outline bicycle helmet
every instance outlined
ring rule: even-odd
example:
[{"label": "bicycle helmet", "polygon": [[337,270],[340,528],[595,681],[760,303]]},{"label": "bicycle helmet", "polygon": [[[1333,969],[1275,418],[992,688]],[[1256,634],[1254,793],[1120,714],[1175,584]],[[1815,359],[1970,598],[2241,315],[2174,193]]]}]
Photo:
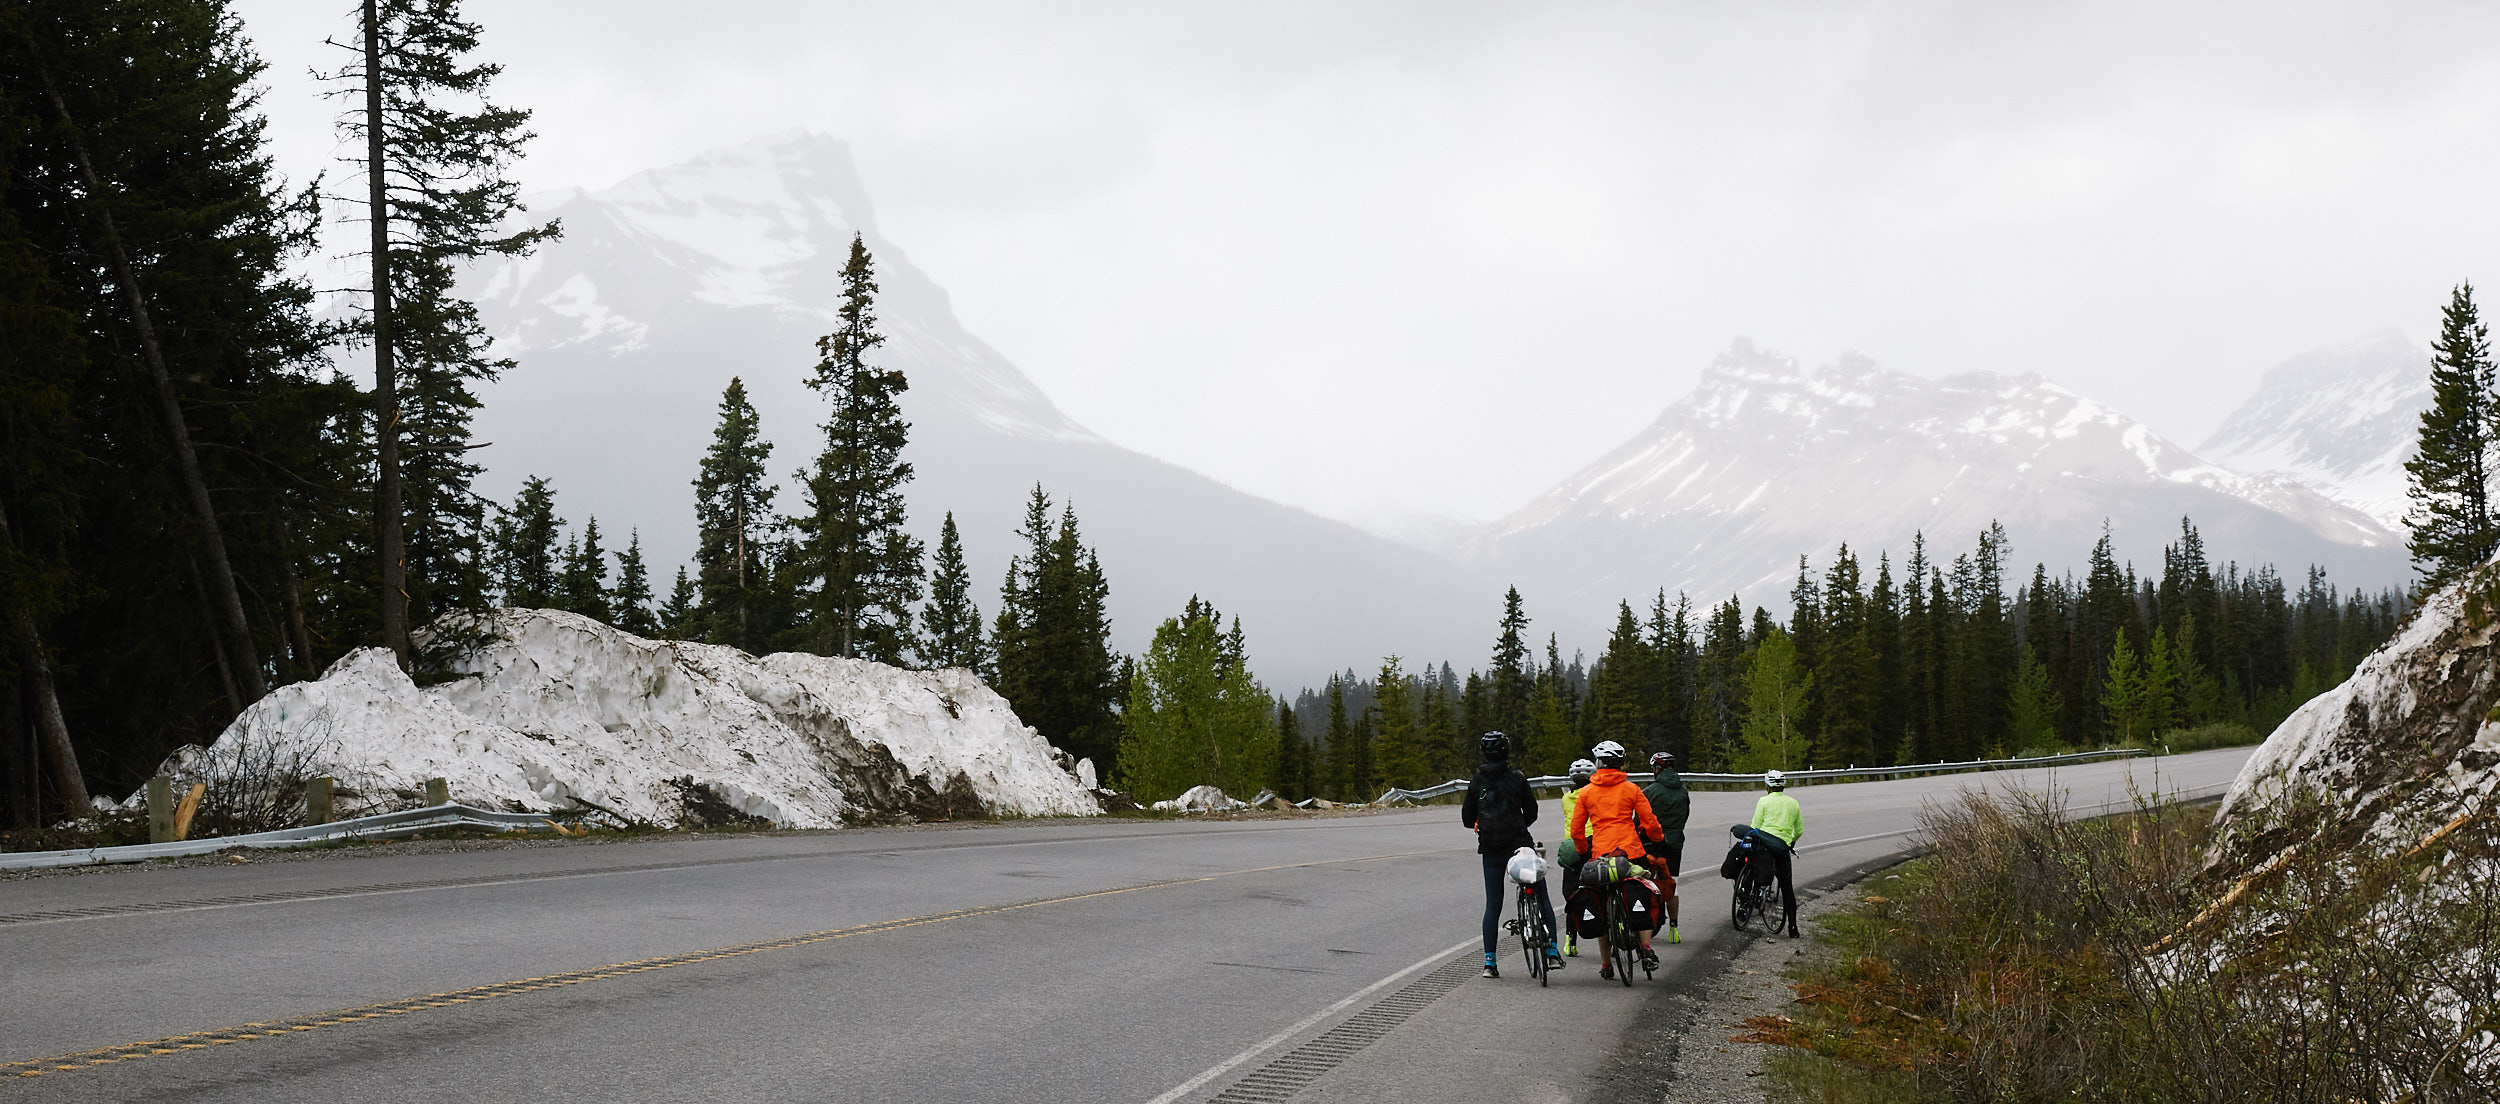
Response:
[{"label": "bicycle helmet", "polygon": [[1509,739],[1504,733],[1497,731],[1487,731],[1480,738],[1480,748],[1483,758],[1489,761],[1506,760],[1509,753]]},{"label": "bicycle helmet", "polygon": [[1653,772],[1662,771],[1672,769],[1676,761],[1675,757],[1671,752],[1661,751],[1651,755],[1649,762]]},{"label": "bicycle helmet", "polygon": [[1784,790],[1785,782],[1785,776],[1783,770],[1773,769],[1766,772],[1764,776],[1764,783],[1767,789],[1775,791]]},{"label": "bicycle helmet", "polygon": [[1626,761],[1627,753],[1622,744],[1608,739],[1592,748],[1592,754],[1595,760],[1602,765],[1610,767],[1619,767]]},{"label": "bicycle helmet", "polygon": [[1597,768],[1596,764],[1590,760],[1585,758],[1573,761],[1570,765],[1567,772],[1575,785],[1585,785]]}]

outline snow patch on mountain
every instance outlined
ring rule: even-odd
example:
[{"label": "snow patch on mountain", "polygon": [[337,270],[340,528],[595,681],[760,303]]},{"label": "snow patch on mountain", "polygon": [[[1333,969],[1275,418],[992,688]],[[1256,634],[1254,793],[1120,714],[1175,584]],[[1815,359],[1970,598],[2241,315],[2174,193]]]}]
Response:
[{"label": "snow patch on mountain", "polygon": [[643,639],[569,612],[513,609],[492,616],[493,641],[459,664],[460,678],[419,689],[381,648],[353,651],[317,680],[283,687],[251,706],[210,746],[184,748],[165,770],[181,781],[328,774],[372,809],[434,777],[447,778],[455,801],[527,811],[557,811],[586,803],[665,826],[687,823],[713,803],[788,827],[828,828],[862,816],[1093,815],[1100,809],[1068,759],[1017,719],[1005,701],[965,670],[907,671],[862,661],[792,654],[756,658],[723,646]]},{"label": "snow patch on mountain", "polygon": [[2268,369],[2255,391],[2197,451],[2234,469],[2297,481],[2373,517],[2391,530],[2401,530],[2407,506],[2405,465],[2416,449],[2420,413],[2430,407],[2429,352],[2392,328],[2346,343],[2309,352]]},{"label": "snow patch on mountain", "polygon": [[1575,603],[1588,616],[1663,586],[1705,598],[1735,594],[1770,605],[1789,590],[1799,553],[1823,559],[1844,539],[1871,561],[1878,549],[1905,556],[1917,531],[1948,561],[1993,521],[2002,521],[2017,546],[2015,563],[2078,564],[2108,519],[2126,555],[2155,563],[2159,541],[2176,539],[2180,517],[2191,516],[2221,555],[2328,564],[2352,582],[2378,587],[2401,578],[2401,540],[2382,523],[2281,476],[2241,474],[2191,453],[2129,417],[2034,374],[1967,373],[1937,380],[1886,370],[1857,353],[1815,370],[1740,339],[1705,371],[1694,391],[1668,407],[1650,427],[1467,542],[1463,552],[1478,569]]}]

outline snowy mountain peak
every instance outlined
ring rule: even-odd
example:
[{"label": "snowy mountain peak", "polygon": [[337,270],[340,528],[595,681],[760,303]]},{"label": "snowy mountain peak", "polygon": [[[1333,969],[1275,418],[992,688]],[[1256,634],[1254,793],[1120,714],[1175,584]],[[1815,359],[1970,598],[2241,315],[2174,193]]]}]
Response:
[{"label": "snowy mountain peak", "polygon": [[2289,359],[2266,372],[2256,392],[2224,421],[2198,451],[2238,470],[2296,479],[2395,528],[2400,527],[2407,505],[2403,464],[2413,455],[2421,412],[2430,406],[2429,352],[2396,330],[2388,329]]},{"label": "snowy mountain peak", "polygon": [[2227,553],[2353,567],[2372,586],[2394,580],[2396,537],[2380,524],[2286,479],[2242,475],[2206,461],[2126,416],[2036,375],[1963,374],[1940,380],[1889,370],[1858,354],[1812,370],[1741,340],[1714,361],[1692,393],[1670,405],[1650,427],[1467,542],[1465,554],[1483,566],[1601,606],[1664,586],[1709,596],[1737,592],[1762,600],[1783,592],[1798,554],[1823,555],[1844,540],[1863,550],[1906,551],[1915,532],[1955,546],[2000,520],[2029,557],[2052,563],[2079,562],[2106,520],[2148,562],[2188,515]]}]

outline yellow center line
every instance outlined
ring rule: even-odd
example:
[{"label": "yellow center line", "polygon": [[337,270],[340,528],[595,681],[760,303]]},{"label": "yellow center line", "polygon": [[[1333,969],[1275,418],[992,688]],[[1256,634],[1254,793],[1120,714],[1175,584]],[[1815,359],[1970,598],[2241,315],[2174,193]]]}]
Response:
[{"label": "yellow center line", "polygon": [[1234,876],[1315,866],[1415,857],[1436,851],[1399,853],[1271,865],[1001,905],[985,906],[872,923],[496,983],[315,1013],[276,1021],[261,1021],[51,1056],[0,1062],[0,1076],[35,1077],[102,1066],[130,1059],[179,1054],[256,1038],[271,1038],[380,1017],[581,984],[626,975],[812,945],[840,939],[1156,889],[1199,884]]}]

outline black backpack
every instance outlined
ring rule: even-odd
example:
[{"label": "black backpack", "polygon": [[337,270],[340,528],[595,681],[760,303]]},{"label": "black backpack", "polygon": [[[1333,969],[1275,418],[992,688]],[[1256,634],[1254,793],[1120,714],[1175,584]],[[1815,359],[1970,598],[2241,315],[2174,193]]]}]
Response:
[{"label": "black backpack", "polygon": [[1477,813],[1480,841],[1497,846],[1503,852],[1526,843],[1528,835],[1523,812],[1508,792],[1507,782],[1517,775],[1515,770],[1487,783],[1479,792]]}]

